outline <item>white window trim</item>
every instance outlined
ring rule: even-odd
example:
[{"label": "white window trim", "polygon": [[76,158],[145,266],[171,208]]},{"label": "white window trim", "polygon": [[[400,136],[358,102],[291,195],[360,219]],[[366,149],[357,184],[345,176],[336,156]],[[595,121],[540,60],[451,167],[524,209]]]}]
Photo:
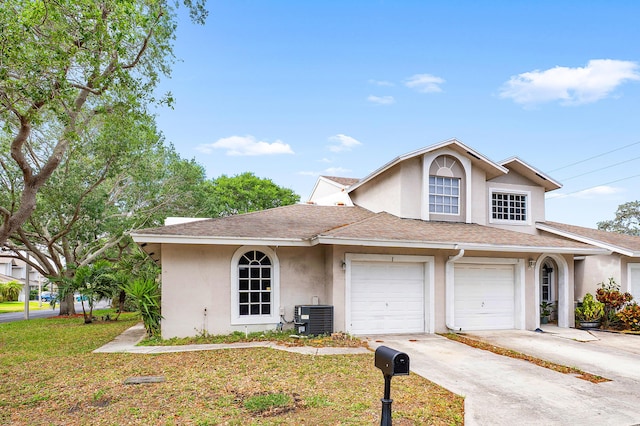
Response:
[{"label": "white window trim", "polygon": [[[461,216],[462,209],[461,208],[462,203],[461,196],[461,192],[462,178],[454,176],[449,176],[429,175],[427,182],[428,190],[427,188],[428,204],[429,215],[434,215],[457,216],[455,217]],[[431,177],[456,180],[458,181],[458,194],[454,196],[455,195],[437,194],[431,194],[430,190],[431,182]],[[437,212],[431,212],[431,204],[430,199],[431,195],[437,196],[439,195],[445,197],[456,197],[458,201],[457,207],[458,211],[457,213]]]},{"label": "white window trim", "polygon": [[[345,324],[351,324],[351,270],[353,261],[388,262],[393,262],[398,263],[402,262],[417,263],[424,263],[424,280],[425,286],[424,290],[425,314],[425,332],[431,334],[435,333],[435,291],[434,285],[435,279],[435,271],[434,266],[435,260],[435,256],[401,255],[387,255],[373,254],[345,253]],[[349,331],[348,325],[346,330]]]},{"label": "white window trim", "polygon": [[[488,211],[488,215],[489,223],[494,224],[521,225],[531,225],[531,192],[527,191],[499,188],[489,188]],[[494,219],[493,216],[492,206],[493,202],[493,194],[495,193],[521,195],[526,195],[526,217],[527,217],[525,221],[510,220],[500,219]]]},{"label": "white window trim", "polygon": [[[460,211],[459,215],[465,223],[471,223],[472,193],[472,173],[471,160],[450,149],[444,149],[429,153],[423,155],[423,178],[422,201],[422,206],[421,219],[426,221],[430,220],[428,178],[430,174],[430,169],[431,165],[436,158],[442,155],[448,155],[459,161],[463,168],[465,175],[463,180],[464,182],[465,204],[462,203],[462,196],[459,197],[460,205]],[[462,194],[462,180],[460,190]],[[462,205],[466,206],[462,211]],[[439,214],[433,213],[434,216]]]},{"label": "white window trim", "polygon": [[[280,323],[279,313],[280,309],[280,278],[279,261],[275,251],[265,246],[243,246],[238,249],[232,257],[230,266],[231,270],[231,281],[230,285],[231,293],[231,325],[273,324]],[[241,316],[239,312],[238,263],[241,257],[246,253],[253,250],[260,251],[266,254],[270,259],[272,263],[272,282],[271,315],[245,315]]]},{"label": "white window trim", "polygon": [[625,291],[631,293],[633,297],[634,295],[634,300],[637,301],[640,297],[640,290],[637,295],[633,293],[632,283],[631,278],[632,280],[632,271],[638,271],[640,274],[640,263],[628,263],[627,266],[627,283]]}]

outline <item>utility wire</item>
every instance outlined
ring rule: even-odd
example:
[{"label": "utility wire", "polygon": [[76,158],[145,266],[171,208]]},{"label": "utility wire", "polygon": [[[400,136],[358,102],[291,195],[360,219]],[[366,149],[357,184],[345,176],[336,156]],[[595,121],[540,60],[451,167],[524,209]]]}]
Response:
[{"label": "utility wire", "polygon": [[570,177],[562,179],[560,180],[563,182],[570,180],[587,175],[593,173],[608,169],[619,165],[634,161],[640,159],[640,155],[639,157],[635,157],[631,159],[620,162],[613,164],[597,169],[593,170],[583,173]]},{"label": "utility wire", "polygon": [[604,156],[611,153],[625,149],[632,146],[640,144],[640,141],[633,143],[614,149],[582,160],[572,163],[568,165],[564,166],[549,171],[546,173],[552,173],[556,171],[568,168],[573,166],[579,164]]},{"label": "utility wire", "polygon": [[622,181],[635,178],[640,177],[640,173],[636,175],[627,177],[619,179],[605,183],[575,191],[569,193],[563,194],[552,194],[545,200],[551,200],[555,199],[564,198],[570,195],[576,194],[582,192],[595,188],[608,185]]}]

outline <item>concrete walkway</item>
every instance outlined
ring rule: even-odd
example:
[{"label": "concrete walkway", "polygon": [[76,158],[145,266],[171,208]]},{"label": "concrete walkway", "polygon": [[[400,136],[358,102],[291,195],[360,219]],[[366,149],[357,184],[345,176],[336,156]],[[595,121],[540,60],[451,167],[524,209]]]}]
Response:
[{"label": "concrete walkway", "polygon": [[348,348],[344,347],[325,347],[319,348],[307,346],[297,346],[291,347],[277,344],[273,342],[247,342],[227,344],[197,344],[173,346],[136,346],[140,341],[144,339],[146,333],[143,324],[137,324],[124,332],[112,341],[93,351],[95,353],[127,353],[150,354],[214,350],[265,347],[290,352],[311,355],[342,355],[371,353],[371,350],[365,347]]}]

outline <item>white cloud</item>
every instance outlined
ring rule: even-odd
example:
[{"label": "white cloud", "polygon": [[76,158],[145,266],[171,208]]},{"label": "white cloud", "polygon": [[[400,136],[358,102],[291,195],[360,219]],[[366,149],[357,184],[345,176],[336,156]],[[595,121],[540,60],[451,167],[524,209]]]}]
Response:
[{"label": "white cloud", "polygon": [[352,170],[340,167],[331,167],[325,169],[321,171],[304,171],[298,172],[299,175],[310,176],[318,176],[322,175],[329,176],[344,176],[350,173]]},{"label": "white cloud", "polygon": [[395,100],[393,96],[385,96],[379,97],[374,95],[370,95],[369,97],[368,95],[367,101],[378,104],[383,105],[387,105],[395,103]]},{"label": "white cloud", "polygon": [[339,134],[329,137],[329,141],[334,143],[328,146],[329,150],[333,152],[337,152],[348,151],[357,146],[362,145],[362,143],[352,137],[342,134]]},{"label": "white cloud", "polygon": [[590,199],[599,199],[604,196],[614,195],[626,191],[622,188],[605,185],[602,185],[566,194],[561,193],[553,194],[549,194],[546,199],[567,198]]},{"label": "white cloud", "polygon": [[289,145],[278,140],[272,143],[261,141],[257,141],[255,137],[248,135],[246,136],[233,136],[221,139],[211,144],[207,144],[197,147],[197,150],[206,154],[210,154],[215,149],[222,149],[226,150],[226,154],[232,156],[255,156],[279,154],[295,154]]},{"label": "white cloud", "polygon": [[387,81],[383,81],[371,79],[367,82],[370,84],[378,86],[391,87],[395,86],[395,84],[391,82]]},{"label": "white cloud", "polygon": [[564,104],[571,105],[584,104],[594,102],[607,96],[618,86],[629,80],[640,80],[639,66],[636,62],[606,59],[590,60],[586,67],[571,68],[558,66],[544,71],[537,70],[520,74],[513,77],[501,87],[500,97],[509,98],[520,104],[534,104],[559,100]]},{"label": "white cloud", "polygon": [[428,74],[417,74],[408,78],[405,83],[405,86],[416,90],[422,93],[427,93],[442,92],[440,85],[446,81],[439,77]]}]

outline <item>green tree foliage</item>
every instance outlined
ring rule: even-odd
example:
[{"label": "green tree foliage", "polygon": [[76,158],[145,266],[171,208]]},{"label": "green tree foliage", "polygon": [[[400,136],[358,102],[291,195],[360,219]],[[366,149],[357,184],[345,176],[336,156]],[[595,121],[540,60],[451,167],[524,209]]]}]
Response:
[{"label": "green tree foliage", "polygon": [[[84,265],[74,270],[72,274],[66,274],[73,277],[58,280],[60,295],[73,295],[77,292],[81,297],[82,308],[85,323],[91,323],[93,320],[93,307],[98,301],[109,299],[113,296],[117,288],[117,284],[113,278],[113,269],[111,263],[103,259],[101,259],[90,265]],[[89,307],[89,313],[85,308],[85,299]]]},{"label": "green tree foliage", "polygon": [[[0,5],[0,139],[4,155],[0,167],[5,170],[18,169],[20,178],[11,180],[14,204],[0,204],[0,245],[4,244],[25,223],[36,208],[37,195],[64,159],[69,148],[95,127],[95,120],[109,121],[107,117],[133,112],[143,113],[148,103],[172,101],[170,93],[161,99],[155,98],[153,92],[160,77],[168,74],[173,60],[172,45],[175,35],[177,2],[173,0],[132,0],[110,1],[82,0],[65,1],[47,0],[3,0]],[[206,13],[203,0],[183,0],[195,22],[203,23]],[[34,156],[34,144],[42,144],[45,139],[47,149]]]},{"label": "green tree foliage", "polygon": [[23,284],[17,281],[11,281],[4,283],[0,283],[0,301],[17,301],[20,293],[24,287]]},{"label": "green tree foliage", "polygon": [[[16,257],[28,262],[44,276],[72,278],[75,270],[104,258],[116,261],[130,250],[131,242],[129,232],[136,229],[161,225],[165,217],[179,215],[197,215],[205,176],[204,168],[194,162],[181,159],[172,147],[167,147],[156,129],[153,118],[145,114],[123,113],[119,115],[111,115],[95,121],[64,154],[60,166],[43,187],[38,196],[38,207],[27,222],[20,227],[5,244]],[[20,171],[16,168],[6,167],[0,176],[6,191],[0,191],[0,205],[12,205],[20,195],[11,189],[20,181]],[[48,137],[32,142],[32,156],[37,159],[49,151]],[[61,313],[73,313],[71,299],[61,303]],[[6,154],[0,153],[0,161],[6,159]],[[21,253],[31,253],[28,258]]]},{"label": "green tree foliage", "polygon": [[212,217],[227,216],[294,204],[301,198],[291,190],[277,185],[270,179],[256,177],[253,173],[246,172],[232,177],[223,175],[209,182],[206,191],[207,195],[205,216]]},{"label": "green tree foliage", "polygon": [[640,236],[640,201],[632,201],[619,205],[619,206],[616,212],[615,219],[607,221],[597,222],[598,229],[606,231],[638,236]]}]

